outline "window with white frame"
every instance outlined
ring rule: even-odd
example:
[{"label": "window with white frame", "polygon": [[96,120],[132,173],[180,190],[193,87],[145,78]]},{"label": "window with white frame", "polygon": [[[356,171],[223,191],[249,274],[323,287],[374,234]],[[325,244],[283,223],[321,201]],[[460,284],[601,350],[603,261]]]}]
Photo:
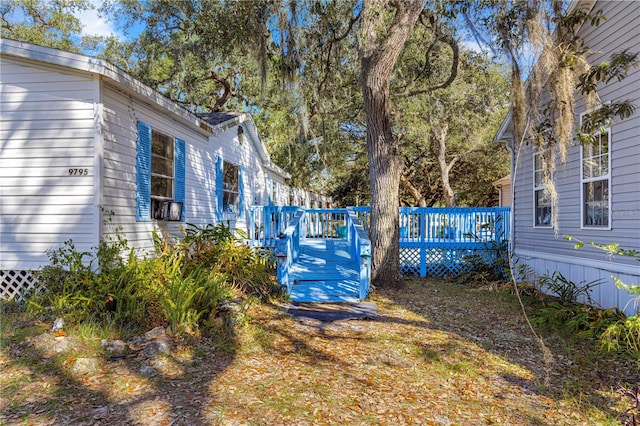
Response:
[{"label": "window with white frame", "polygon": [[534,226],[539,227],[551,227],[552,209],[552,201],[550,193],[544,184],[543,153],[539,152],[534,154]]},{"label": "window with white frame", "polygon": [[239,213],[239,196],[240,192],[239,183],[239,169],[238,165],[224,161],[223,166],[223,211],[226,213]]},{"label": "window with white frame", "polygon": [[610,157],[609,153],[610,143],[610,129],[603,129],[605,130],[596,134],[590,142],[583,143],[582,148],[582,171],[581,175],[582,191],[582,225],[585,227],[597,227],[610,228]]},{"label": "window with white frame", "polygon": [[158,132],[152,129],[151,170],[151,199],[173,200],[174,182],[174,138]]}]

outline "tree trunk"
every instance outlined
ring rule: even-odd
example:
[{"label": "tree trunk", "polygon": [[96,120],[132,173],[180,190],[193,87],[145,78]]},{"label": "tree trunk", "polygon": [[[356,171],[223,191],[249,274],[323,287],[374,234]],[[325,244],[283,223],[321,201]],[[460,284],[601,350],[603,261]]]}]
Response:
[{"label": "tree trunk", "polygon": [[399,156],[397,142],[393,138],[388,106],[390,78],[403,47],[423,8],[423,0],[416,0],[392,2],[396,14],[388,29],[384,27],[384,9],[386,2],[371,0],[364,0],[362,13],[361,62],[361,84],[367,128],[366,136],[371,192],[371,223],[370,227],[372,246],[372,281],[375,286],[384,287],[398,287],[401,283],[399,256],[399,188],[401,172],[401,161]]},{"label": "tree trunk", "polygon": [[417,207],[427,207],[426,199],[424,195],[409,179],[405,178],[401,178],[402,182],[403,180],[406,188],[414,199],[416,203]]},{"label": "tree trunk", "polygon": [[455,207],[456,205],[455,194],[450,184],[449,175],[450,171],[455,163],[457,162],[458,156],[454,157],[450,163],[447,163],[446,158],[446,139],[448,131],[448,125],[441,125],[435,129],[433,126],[431,131],[434,138],[438,145],[438,152],[437,157],[441,173],[442,187],[444,199],[447,207]]}]

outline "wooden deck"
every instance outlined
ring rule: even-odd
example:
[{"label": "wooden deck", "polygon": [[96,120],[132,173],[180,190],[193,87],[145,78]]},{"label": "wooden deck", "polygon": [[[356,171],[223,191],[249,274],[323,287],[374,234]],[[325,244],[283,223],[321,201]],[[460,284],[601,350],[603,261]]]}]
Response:
[{"label": "wooden deck", "polygon": [[[351,207],[343,209],[309,209],[287,206],[256,206],[251,209],[249,232],[251,245],[271,250],[277,261],[278,284],[285,286],[293,302],[318,302],[323,303],[358,302],[366,299],[370,293],[371,245],[367,231],[370,221],[370,209],[366,207]],[[510,231],[510,208],[400,208],[399,239],[401,273],[423,276],[455,276],[470,267],[469,256],[480,256],[489,265],[506,247]]]},{"label": "wooden deck", "polygon": [[332,303],[359,302],[359,270],[351,263],[349,242],[345,239],[333,238],[308,238],[300,241],[300,257],[292,266],[290,270],[290,278],[293,282],[290,298],[292,302],[319,302]]}]

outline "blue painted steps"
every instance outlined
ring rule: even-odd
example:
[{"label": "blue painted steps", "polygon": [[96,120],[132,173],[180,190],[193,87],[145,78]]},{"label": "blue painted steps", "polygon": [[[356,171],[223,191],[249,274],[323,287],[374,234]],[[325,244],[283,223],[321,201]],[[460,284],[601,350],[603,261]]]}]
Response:
[{"label": "blue painted steps", "polygon": [[300,259],[291,266],[289,278],[293,283],[289,298],[293,302],[350,303],[359,302],[359,270],[351,263],[349,241],[342,239],[332,238],[328,239],[314,238],[306,238],[300,242]]}]

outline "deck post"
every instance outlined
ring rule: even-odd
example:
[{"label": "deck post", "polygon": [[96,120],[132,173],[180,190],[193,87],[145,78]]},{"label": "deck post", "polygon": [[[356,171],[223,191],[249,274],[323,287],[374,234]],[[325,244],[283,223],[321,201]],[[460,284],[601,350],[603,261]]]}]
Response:
[{"label": "deck post", "polygon": [[419,219],[421,223],[420,242],[420,277],[426,277],[427,270],[426,269],[426,244],[425,244],[427,228],[427,215],[424,211],[420,213],[420,217]]}]

